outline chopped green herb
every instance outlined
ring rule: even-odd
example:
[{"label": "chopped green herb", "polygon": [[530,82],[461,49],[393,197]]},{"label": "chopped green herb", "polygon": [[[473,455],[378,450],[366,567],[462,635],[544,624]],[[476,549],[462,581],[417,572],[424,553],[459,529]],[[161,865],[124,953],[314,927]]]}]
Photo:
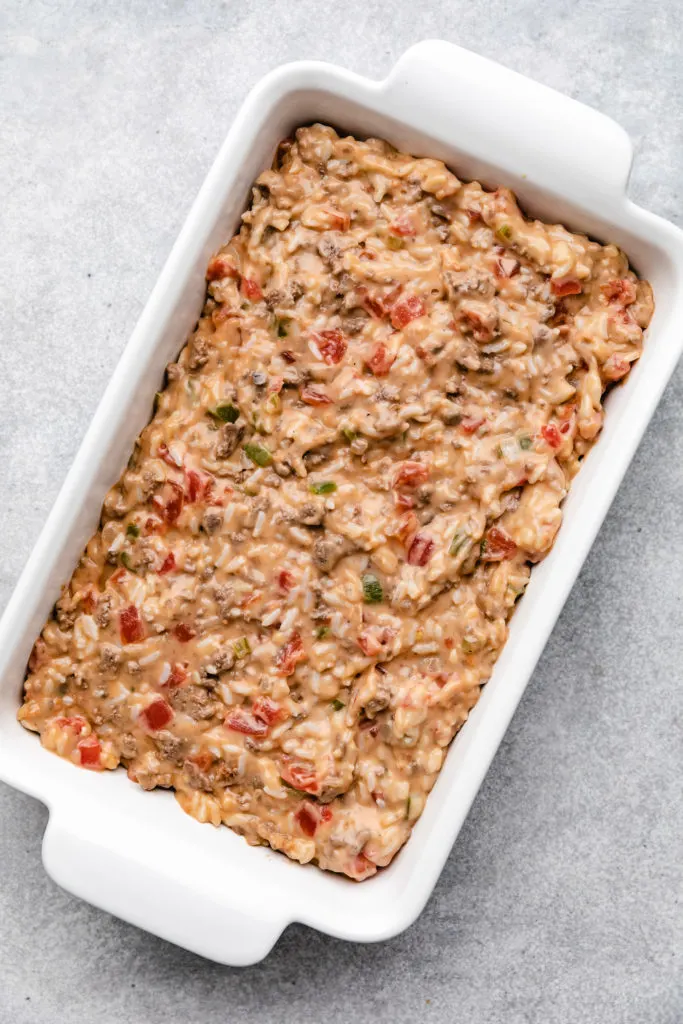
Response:
[{"label": "chopped green herb", "polygon": [[383,601],[383,590],[382,585],[377,576],[372,573],[366,573],[362,575],[363,602],[370,604],[375,603],[379,603]]},{"label": "chopped green herb", "polygon": [[346,705],[341,701],[336,699],[331,702],[332,707],[335,711],[339,711],[345,708]]},{"label": "chopped green herb", "polygon": [[328,636],[330,632],[330,627],[322,625],[318,627],[315,631],[315,635],[317,639],[322,639]]},{"label": "chopped green herb", "polygon": [[279,412],[281,408],[281,402],[279,394],[273,393],[266,398],[264,405],[265,411],[269,414],[274,414]]},{"label": "chopped green herb", "polygon": [[346,440],[350,443],[358,436],[356,431],[350,428],[342,428],[342,434]]},{"label": "chopped green herb", "polygon": [[482,555],[486,552],[487,546],[487,542],[486,538],[482,538],[480,546],[480,552]]},{"label": "chopped green herb", "polygon": [[119,556],[119,560],[120,564],[128,570],[132,572],[137,572],[136,571],[132,564],[129,553],[125,551],[122,551]]},{"label": "chopped green herb", "polygon": [[501,238],[507,240],[511,239],[512,232],[510,226],[507,224],[502,224],[497,228],[495,233]]},{"label": "chopped green herb", "polygon": [[532,445],[532,439],[528,436],[524,435],[519,438],[519,447],[523,450],[529,450]]},{"label": "chopped green herb", "polygon": [[261,467],[266,467],[272,464],[273,456],[267,448],[261,445],[254,443],[246,443],[243,449],[248,458],[255,464]]},{"label": "chopped green herb", "polygon": [[277,331],[278,337],[284,338],[288,336],[290,321],[286,319],[279,319],[276,321],[277,327]]},{"label": "chopped green herb", "polygon": [[244,636],[233,642],[232,648],[235,658],[239,660],[244,658],[251,654],[251,649],[248,637]]},{"label": "chopped green herb", "polygon": [[127,525],[126,532],[127,536],[133,538],[137,538],[140,534],[140,528],[136,523],[132,522]]},{"label": "chopped green herb", "polygon": [[208,415],[218,422],[231,423],[235,423],[239,417],[240,413],[239,409],[231,403],[221,403],[213,409],[206,410]]},{"label": "chopped green herb", "polygon": [[401,250],[403,248],[404,244],[402,239],[394,235],[388,235],[386,241],[388,248],[395,251]]},{"label": "chopped green herb", "polygon": [[337,489],[337,484],[333,481],[322,481],[309,484],[309,492],[319,495],[324,495],[334,493]]},{"label": "chopped green herb", "polygon": [[449,554],[452,556],[456,556],[467,542],[469,539],[467,534],[458,531],[454,536],[449,549]]}]

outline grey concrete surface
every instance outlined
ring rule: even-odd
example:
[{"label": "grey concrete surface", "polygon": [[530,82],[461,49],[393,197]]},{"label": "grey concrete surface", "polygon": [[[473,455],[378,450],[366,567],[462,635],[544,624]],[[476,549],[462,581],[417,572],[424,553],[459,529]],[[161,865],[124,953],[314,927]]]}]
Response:
[{"label": "grey concrete surface", "polygon": [[[681,457],[683,374],[679,369],[653,421],[426,911],[409,932],[386,944],[360,948],[292,926],[263,965],[240,971],[216,967],[99,912],[61,892],[43,873],[39,850],[47,813],[41,805],[0,785],[0,1024],[176,1024],[419,1021],[482,1024],[676,1024],[683,1019],[682,833],[683,829],[683,606],[681,601],[683,476]],[[632,197],[679,224],[683,137],[683,8],[678,0],[573,0],[470,0],[291,2],[7,0],[0,8],[0,448],[1,454],[0,605],[5,605],[125,342],[219,144],[245,93],[263,72],[286,59],[324,57],[378,78],[410,43],[429,36],[457,41],[601,108],[624,124],[637,144]]]}]

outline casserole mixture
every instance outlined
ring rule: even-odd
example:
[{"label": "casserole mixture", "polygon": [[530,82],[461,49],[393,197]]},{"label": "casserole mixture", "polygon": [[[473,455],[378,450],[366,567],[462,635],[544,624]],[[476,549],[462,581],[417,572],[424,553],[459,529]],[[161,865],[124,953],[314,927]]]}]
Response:
[{"label": "casserole mixture", "polygon": [[198,327],[174,364],[125,472],[105,501],[101,523],[32,652],[19,719],[47,748],[89,769],[113,769],[121,763],[143,788],[172,787],[184,811],[294,857],[363,880],[391,861],[420,815],[452,738],[468,717],[507,637],[507,621],[529,578],[530,566],[549,552],[562,518],[560,505],[575,472],[601,430],[604,389],[625,376],[638,356],[653,307],[650,286],[636,278],[619,249],[522,216],[512,193],[462,183],[441,162],[400,154],[383,141],[340,138],[331,128],[315,124],[280,145],[274,166],[259,177],[239,233],[208,263],[208,297]]}]

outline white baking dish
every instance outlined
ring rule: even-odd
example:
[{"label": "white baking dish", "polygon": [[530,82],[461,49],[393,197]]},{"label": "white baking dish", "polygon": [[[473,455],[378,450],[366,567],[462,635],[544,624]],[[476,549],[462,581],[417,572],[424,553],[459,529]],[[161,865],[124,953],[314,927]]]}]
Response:
[{"label": "white baking dish", "polygon": [[[361,941],[384,939],[409,926],[424,906],[578,572],[679,355],[683,341],[683,232],[629,202],[625,192],[632,156],[629,139],[619,126],[591,109],[451,44],[422,42],[405,53],[384,82],[371,81],[330,65],[309,62],[285,66],[268,75],[247,98],[212,168],[118,366],[55,505],[0,624],[0,778],[46,803],[51,811],[42,851],[46,869],[63,887],[114,914],[207,957],[230,964],[248,964],[263,958],[288,922],[299,921],[336,936]],[[204,295],[204,271],[209,254],[234,232],[255,176],[270,163],[276,143],[295,126],[319,119],[361,136],[378,135],[409,152],[443,158],[463,177],[512,186],[528,212],[621,244],[637,270],[653,283],[657,306],[642,358],[624,385],[609,395],[604,433],[577,478],[565,506],[565,521],[551,555],[534,570],[529,588],[514,617],[509,640],[478,705],[453,744],[437,784],[407,846],[388,869],[359,885],[263,849],[254,849],[226,828],[215,830],[185,815],[168,792],[145,793],[120,771],[102,775],[79,770],[44,750],[15,720],[26,662],[33,642],[98,519],[103,495],[122,472],[136,436],[147,420],[166,363],[175,356],[195,323]]]}]

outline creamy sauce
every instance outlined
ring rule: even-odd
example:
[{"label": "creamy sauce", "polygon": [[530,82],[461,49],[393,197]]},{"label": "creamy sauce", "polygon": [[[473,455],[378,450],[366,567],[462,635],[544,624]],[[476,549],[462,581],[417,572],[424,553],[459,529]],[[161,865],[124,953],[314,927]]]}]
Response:
[{"label": "creamy sauce", "polygon": [[239,233],[208,264],[208,298],[197,329],[175,363],[125,473],[106,498],[102,521],[33,650],[19,719],[47,748],[89,769],[127,768],[129,777],[146,789],[172,786],[182,807],[203,822],[224,823],[254,844],[267,844],[293,858],[362,879],[391,861],[422,811],[452,738],[467,718],[507,638],[507,621],[529,578],[530,566],[549,551],[561,521],[561,501],[603,422],[602,395],[637,360],[652,311],[651,289],[633,274],[619,249],[522,216],[512,193],[460,182],[441,162],[402,155],[382,141],[344,138],[318,124],[280,145],[274,168],[260,175]]}]

